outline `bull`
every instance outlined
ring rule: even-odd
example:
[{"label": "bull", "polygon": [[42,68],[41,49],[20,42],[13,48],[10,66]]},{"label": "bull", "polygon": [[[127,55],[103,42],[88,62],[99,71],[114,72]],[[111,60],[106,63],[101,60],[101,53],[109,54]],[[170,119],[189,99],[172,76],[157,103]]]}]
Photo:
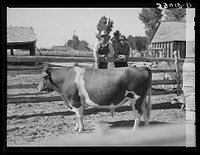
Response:
[{"label": "bull", "polygon": [[[64,102],[69,108],[72,111],[76,113],[77,119],[75,129],[77,132],[81,132],[84,130],[83,119],[83,112],[86,107],[103,108],[107,108],[113,113],[116,108],[128,102],[129,102],[132,107],[134,113],[135,119],[133,129],[134,131],[138,128],[142,114],[145,122],[145,125],[149,125],[149,121],[151,106],[151,89],[152,74],[150,69],[146,67],[141,68],[131,67],[114,68],[110,69],[104,69],[82,68],[77,66],[63,67],[57,69],[53,69],[47,66],[49,64],[45,64],[38,87],[38,91],[45,91],[50,92],[54,91],[58,92],[61,96]],[[150,95],[147,103],[146,99],[148,90]]]}]

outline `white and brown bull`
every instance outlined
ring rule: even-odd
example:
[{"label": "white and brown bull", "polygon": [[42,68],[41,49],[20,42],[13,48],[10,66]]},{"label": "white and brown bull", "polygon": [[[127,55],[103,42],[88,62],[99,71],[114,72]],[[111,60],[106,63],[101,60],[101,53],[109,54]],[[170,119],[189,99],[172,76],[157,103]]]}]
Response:
[{"label": "white and brown bull", "polygon": [[83,120],[83,112],[85,107],[105,108],[110,109],[111,112],[114,112],[115,108],[119,107],[128,101],[130,102],[133,109],[134,114],[135,118],[135,122],[133,127],[134,131],[139,125],[141,116],[143,115],[145,121],[145,125],[149,125],[149,119],[151,107],[151,99],[150,95],[147,103],[146,101],[147,91],[151,96],[151,86],[152,74],[150,69],[146,67],[140,68],[131,67],[127,67],[108,69],[104,69],[82,68],[76,66],[72,67],[64,67],[57,69],[52,70],[52,69],[48,67],[48,64],[46,64],[43,70],[41,80],[38,86],[38,91],[49,91],[47,92],[57,91],[61,96],[65,103],[71,111],[75,112],[77,117],[77,121],[75,129],[79,132],[84,131]]}]

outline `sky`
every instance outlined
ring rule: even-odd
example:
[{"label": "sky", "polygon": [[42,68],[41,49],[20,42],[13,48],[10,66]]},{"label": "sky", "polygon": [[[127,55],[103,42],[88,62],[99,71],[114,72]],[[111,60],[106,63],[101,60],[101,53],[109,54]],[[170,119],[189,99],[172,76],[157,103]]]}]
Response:
[{"label": "sky", "polygon": [[54,45],[64,45],[66,40],[72,39],[73,33],[75,29],[75,35],[77,35],[80,40],[84,40],[88,42],[91,48],[98,39],[94,35],[98,32],[96,27],[101,17],[104,16],[114,21],[112,32],[110,33],[112,37],[114,31],[118,30],[127,37],[128,35],[137,36],[145,36],[144,24],[140,21],[138,17],[140,12],[141,12],[142,8],[7,8],[7,26],[32,26],[36,35],[37,40],[36,45],[39,49],[41,47],[50,48]]}]

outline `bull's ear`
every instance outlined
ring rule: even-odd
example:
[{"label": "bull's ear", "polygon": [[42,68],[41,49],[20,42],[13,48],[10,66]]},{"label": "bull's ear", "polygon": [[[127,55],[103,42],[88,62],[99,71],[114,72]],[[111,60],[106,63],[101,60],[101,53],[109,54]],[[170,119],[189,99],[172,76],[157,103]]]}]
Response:
[{"label": "bull's ear", "polygon": [[49,64],[50,63],[46,62],[45,61],[44,66],[43,72],[44,70],[46,72],[48,70],[48,66]]}]

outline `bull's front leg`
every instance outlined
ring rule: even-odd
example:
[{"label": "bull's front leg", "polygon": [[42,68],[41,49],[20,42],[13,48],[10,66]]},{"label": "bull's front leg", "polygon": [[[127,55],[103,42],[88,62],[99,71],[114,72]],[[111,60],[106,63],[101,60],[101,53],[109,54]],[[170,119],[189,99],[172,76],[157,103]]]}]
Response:
[{"label": "bull's front leg", "polygon": [[[70,111],[71,111],[75,112],[77,120],[76,124],[75,129],[78,133],[82,132],[84,130],[83,119],[83,114],[84,108],[82,104],[80,103],[78,103],[74,101],[68,99],[63,95],[61,93],[61,97],[66,105],[69,107]],[[79,108],[74,107],[74,106],[78,106],[76,105],[80,105]]]},{"label": "bull's front leg", "polygon": [[78,133],[82,132],[84,130],[83,119],[83,115],[84,117],[83,113],[84,109],[82,105],[78,108],[73,108],[72,111],[74,111],[76,115],[77,120],[76,124],[75,129],[77,132]]}]

